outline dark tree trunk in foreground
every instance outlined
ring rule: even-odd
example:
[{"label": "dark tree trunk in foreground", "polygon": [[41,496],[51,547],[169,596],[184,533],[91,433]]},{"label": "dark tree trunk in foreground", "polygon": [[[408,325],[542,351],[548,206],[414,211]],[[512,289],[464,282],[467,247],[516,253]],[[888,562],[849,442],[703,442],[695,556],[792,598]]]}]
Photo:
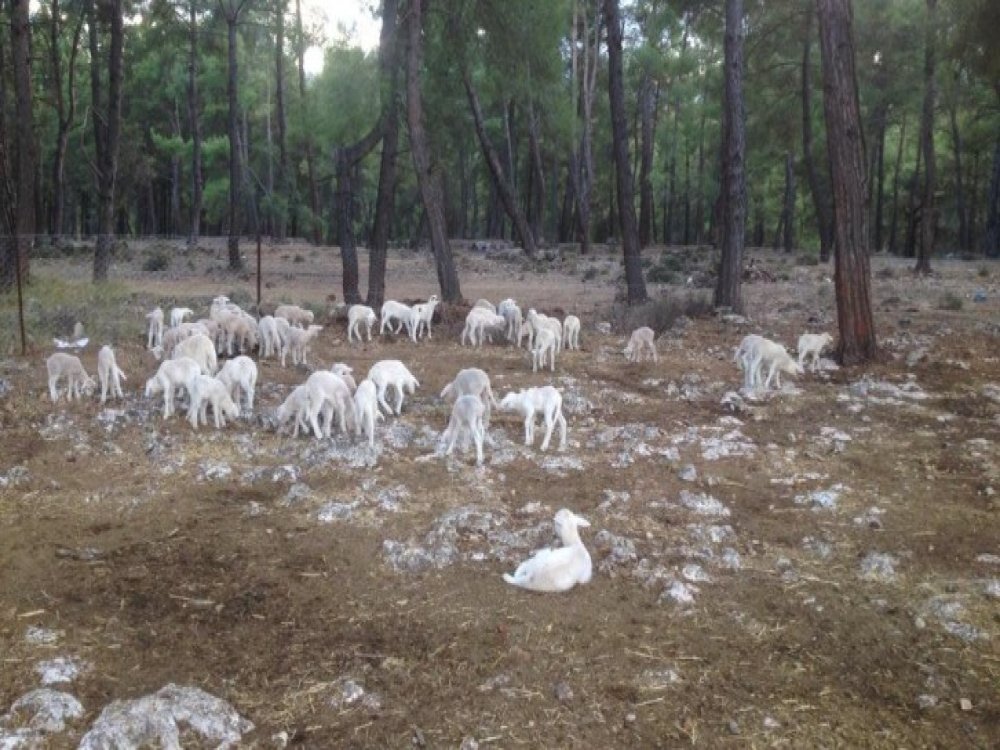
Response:
[{"label": "dark tree trunk in foreground", "polygon": [[795,203],[796,189],[794,167],[794,155],[790,150],[786,155],[785,184],[784,206],[782,216],[782,222],[784,230],[783,237],[783,244],[785,252],[792,252],[795,244]]},{"label": "dark tree trunk in foreground", "polygon": [[614,161],[615,160],[619,220],[621,225],[627,290],[627,304],[633,305],[645,302],[648,298],[642,271],[638,231],[633,198],[633,178],[628,148],[628,138],[623,76],[622,29],[619,13],[618,0],[604,0],[604,15],[608,38],[607,42],[609,58],[609,92],[612,124]]},{"label": "dark tree trunk in foreground", "polygon": [[[100,137],[95,137],[95,143],[100,144],[97,155],[98,234],[95,250],[93,272],[94,281],[102,281],[107,278],[112,256],[115,231],[115,204],[121,128],[124,25],[121,0],[108,0],[103,4],[102,11],[107,13],[110,27],[107,61],[108,77],[108,94],[106,104],[102,111],[96,106],[97,113],[93,117],[95,132],[100,131]],[[91,18],[91,52],[96,48],[97,20],[96,13]],[[99,70],[93,69],[100,64],[100,59],[92,56],[92,76],[100,77]],[[93,102],[99,102],[101,97],[94,95]]]},{"label": "dark tree trunk in foreground", "polygon": [[228,242],[227,240],[229,270],[241,270],[243,265],[239,247],[241,225],[241,163],[239,147],[239,124],[237,30],[236,25],[246,0],[219,0],[227,28],[227,87],[228,109],[229,165]]},{"label": "dark tree trunk in foreground", "polygon": [[936,87],[935,80],[935,62],[936,8],[937,0],[927,0],[927,12],[925,32],[925,88],[922,118],[921,143],[924,159],[924,185],[922,207],[921,240],[918,246],[917,264],[914,270],[918,273],[927,274],[931,272],[930,259],[934,249],[936,221],[935,199],[936,165],[933,136]]},{"label": "dark tree trunk in foreground", "polygon": [[412,158],[422,202],[426,211],[442,300],[449,303],[459,302],[462,298],[459,280],[447,236],[444,209],[444,199],[439,168],[433,164],[425,128],[420,78],[423,58],[422,21],[422,0],[411,0],[407,19],[408,39],[407,72],[407,114]]},{"label": "dark tree trunk in foreground", "polygon": [[287,129],[284,96],[284,66],[285,12],[287,0],[277,0],[276,37],[276,56],[275,60],[276,80],[276,89],[275,93],[278,148],[277,186],[282,200],[276,201],[272,195],[272,214],[274,218],[273,232],[277,241],[284,241],[286,236],[289,171],[287,148]]},{"label": "dark tree trunk in foreground", "polygon": [[202,148],[198,84],[197,80],[199,59],[198,46],[198,31],[195,0],[189,0],[189,47],[187,97],[188,120],[192,144],[191,167],[191,198],[188,246],[193,248],[197,246],[200,236],[203,188],[202,163]]},{"label": "dark tree trunk in foreground", "polygon": [[311,211],[311,239],[314,245],[322,244],[322,220],[318,186],[315,174],[314,155],[312,136],[308,129],[310,124],[304,64],[304,57],[306,45],[302,19],[301,0],[296,0],[297,55],[298,59],[299,89],[303,118],[306,128],[304,135],[304,154],[306,163],[309,198],[309,203]]},{"label": "dark tree trunk in foreground", "polygon": [[871,280],[865,211],[866,181],[863,143],[853,45],[851,0],[817,0],[823,71],[824,106],[834,203],[835,259],[835,285],[840,338],[837,352],[842,364],[853,365],[873,360],[878,354],[871,304]]},{"label": "dark tree trunk in foreground", "polygon": [[741,282],[746,217],[745,152],[745,119],[743,93],[743,0],[726,0],[726,18],[724,52],[724,93],[721,162],[721,259],[714,301],[715,307],[728,307],[735,311],[742,311]]},{"label": "dark tree trunk in foreground", "polygon": [[[14,261],[16,257],[14,238],[16,230],[16,205],[15,180],[10,159],[12,151],[7,122],[7,99],[6,76],[0,74],[0,291],[8,291],[16,281]],[[0,32],[0,69],[6,64],[4,37]]]},{"label": "dark tree trunk in foreground", "polygon": [[383,0],[380,42],[380,56],[382,140],[382,149],[369,261],[367,304],[377,310],[382,306],[385,293],[385,275],[388,245],[395,199],[399,130],[399,44],[397,32],[398,0]]},{"label": "dark tree trunk in foreground", "polygon": [[888,244],[888,250],[890,254],[895,254],[897,250],[897,236],[899,212],[899,182],[903,153],[903,147],[905,139],[906,120],[904,112],[901,123],[895,163],[893,168],[892,203],[892,211],[890,221]]},{"label": "dark tree trunk in foreground", "polygon": [[463,74],[463,83],[473,117],[476,133],[482,152],[505,212],[512,221],[517,238],[528,257],[534,257],[536,250],[535,241],[513,186],[504,174],[499,155],[487,134],[480,102],[468,71]]},{"label": "dark tree trunk in foreground", "polygon": [[337,149],[334,157],[336,178],[335,211],[338,236],[342,262],[342,288],[343,296],[345,304],[356,304],[361,302],[359,287],[359,271],[354,230],[356,178],[358,164],[378,143],[382,137],[381,118],[380,122],[363,138],[355,144]]},{"label": "dark tree trunk in foreground", "polygon": [[58,0],[52,0],[50,11],[50,26],[49,49],[52,79],[53,104],[55,109],[57,133],[52,166],[52,201],[49,231],[53,241],[57,241],[62,232],[65,208],[65,163],[69,142],[70,130],[76,113],[76,61],[85,14],[80,13],[73,32],[66,71],[67,83],[65,93],[63,87],[63,75],[62,52],[59,46],[63,31],[60,27],[62,11]]},{"label": "dark tree trunk in foreground", "polygon": [[822,187],[813,153],[811,67],[812,19],[813,15],[811,5],[807,5],[801,76],[802,96],[803,160],[816,217],[818,233],[820,241],[820,260],[824,262],[828,261],[833,250],[833,220],[831,208]]}]

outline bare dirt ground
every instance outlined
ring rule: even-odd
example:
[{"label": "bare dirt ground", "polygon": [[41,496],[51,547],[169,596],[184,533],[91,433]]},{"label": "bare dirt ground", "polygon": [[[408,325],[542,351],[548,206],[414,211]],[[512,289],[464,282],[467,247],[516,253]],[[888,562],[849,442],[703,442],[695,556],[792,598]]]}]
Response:
[{"label": "bare dirt ground", "polygon": [[[111,701],[137,699],[171,684],[201,688],[253,723],[234,730],[245,747],[545,747],[997,747],[1000,725],[1000,264],[940,260],[931,279],[913,278],[903,261],[875,258],[874,295],[885,362],[865,369],[825,369],[731,409],[720,402],[740,384],[731,351],[745,333],[762,332],[793,346],[799,332],[836,329],[830,269],[767,253],[753,255],[778,281],[746,284],[748,321],[712,316],[676,325],[659,339],[660,363],[625,364],[622,335],[599,334],[596,324],[607,319],[621,265],[615,256],[568,257],[543,274],[524,261],[461,253],[463,294],[577,313],[583,318],[582,351],[561,354],[554,374],[531,372],[525,352],[498,345],[462,349],[455,324],[436,326],[432,342],[387,338],[348,347],[342,322],[328,321],[309,365],[349,362],[359,379],[380,358],[402,358],[421,382],[399,417],[380,423],[375,451],[341,435],[327,441],[275,435],[268,414],[310,370],[262,362],[256,411],[223,431],[193,430],[180,417],[166,422],[141,390],[156,363],[145,351],[144,312],[156,303],[188,302],[201,313],[220,291],[249,304],[255,279],[226,274],[218,246],[153,273],[142,271],[146,250],[115,266],[121,298],[108,303],[124,320],[82,318],[93,339],[81,359],[94,375],[97,345],[112,337],[128,379],[125,403],[50,403],[43,380],[49,330],[35,331],[33,356],[0,358],[0,746],[75,747]],[[549,382],[563,389],[570,441],[565,452],[523,447],[520,420],[495,413],[485,467],[476,468],[470,451],[443,458],[436,443],[450,410],[436,395],[460,367],[486,368],[497,392]],[[550,540],[552,514],[566,506],[592,521],[582,535],[596,565],[593,582],[561,595],[534,595],[506,585],[500,575]],[[333,252],[285,245],[266,252],[264,300],[311,303],[322,314],[341,282]],[[393,254],[387,285],[391,298],[423,298],[437,289],[429,259],[408,252]],[[78,714],[40,729],[27,708],[4,714],[19,698],[45,684],[80,701]],[[36,261],[38,280],[88,278],[84,259]],[[183,747],[215,746],[209,731],[188,716]],[[68,309],[42,319],[60,325],[80,311]],[[10,300],[3,301],[4,328],[12,331]]]}]

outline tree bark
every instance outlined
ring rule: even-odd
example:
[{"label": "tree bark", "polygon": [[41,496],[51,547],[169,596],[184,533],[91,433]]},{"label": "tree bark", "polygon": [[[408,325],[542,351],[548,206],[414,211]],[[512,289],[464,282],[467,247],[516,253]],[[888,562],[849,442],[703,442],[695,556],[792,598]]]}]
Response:
[{"label": "tree bark", "polygon": [[196,0],[189,0],[189,40],[187,102],[188,120],[192,144],[191,169],[191,200],[188,239],[188,248],[197,247],[200,237],[203,196],[202,147],[198,82],[197,78],[199,61],[198,38],[198,29],[196,11]]},{"label": "tree bark", "polygon": [[304,155],[306,163],[310,210],[312,214],[311,219],[311,237],[313,244],[318,245],[322,243],[322,219],[318,183],[316,178],[314,150],[311,133],[309,131],[310,122],[304,62],[304,56],[306,47],[301,8],[301,0],[296,0],[296,19],[299,89],[302,112],[302,118],[306,126],[306,131],[304,135]]},{"label": "tree bark", "polygon": [[982,252],[988,257],[995,258],[1000,257],[1000,135],[995,144],[991,174],[986,210],[986,222],[982,244]]},{"label": "tree bark", "polygon": [[457,304],[462,298],[460,284],[446,233],[442,186],[438,167],[433,163],[425,129],[420,77],[423,63],[422,8],[423,0],[410,0],[407,22],[408,38],[407,65],[407,117],[409,129],[411,153],[419,189],[427,216],[442,301]]},{"label": "tree bark", "polygon": [[546,186],[545,175],[540,142],[538,118],[533,102],[529,100],[528,114],[529,120],[529,140],[530,146],[532,182],[533,188],[529,226],[531,234],[534,238],[536,247],[542,242],[543,232],[543,222]]},{"label": "tree bark", "polygon": [[968,228],[968,216],[965,198],[964,174],[962,166],[962,157],[963,145],[957,119],[957,111],[958,105],[956,100],[958,95],[957,89],[953,94],[949,109],[949,115],[955,166],[955,201],[959,224],[958,242],[961,250],[966,251],[971,249],[971,240]]},{"label": "tree bark", "polygon": [[512,182],[508,181],[500,162],[500,157],[488,136],[479,99],[468,71],[463,71],[463,82],[469,104],[473,117],[476,133],[482,152],[505,212],[512,221],[516,235],[527,256],[533,257],[536,251],[535,240],[522,210]]},{"label": "tree bark", "polygon": [[641,255],[633,195],[633,177],[629,156],[626,112],[624,96],[622,30],[618,0],[604,0],[604,18],[606,27],[609,64],[609,93],[612,123],[613,147],[617,181],[618,211],[621,227],[627,289],[627,305],[634,305],[647,301],[648,297],[641,267]]},{"label": "tree bark", "polygon": [[334,155],[336,181],[335,210],[338,238],[341,254],[343,272],[342,277],[342,288],[345,304],[356,304],[361,302],[359,287],[359,272],[355,236],[353,226],[355,214],[355,176],[358,163],[373,150],[382,138],[382,121],[380,116],[380,121],[359,141],[349,146],[338,148]]},{"label": "tree bark", "polygon": [[744,39],[743,24],[744,16],[742,0],[726,0],[725,12],[724,71],[724,89],[721,170],[722,176],[720,195],[722,201],[721,222],[721,258],[714,303],[718,307],[727,307],[738,312],[742,312],[741,283],[746,217],[745,150],[745,116],[743,94],[743,53]]},{"label": "tree bark", "polygon": [[921,184],[922,151],[920,142],[918,140],[917,149],[917,158],[914,171],[909,182],[907,208],[907,230],[904,243],[903,253],[904,257],[915,257],[917,253],[916,248],[918,243],[917,234],[920,225],[922,209],[918,195]]},{"label": "tree bark", "polygon": [[906,122],[905,111],[901,121],[899,140],[894,168],[892,194],[892,212],[890,222],[888,245],[889,254],[895,254],[897,250],[897,234],[899,207],[898,203],[899,195],[899,182],[903,153],[903,146],[905,139]]},{"label": "tree bark", "polygon": [[782,215],[782,221],[784,230],[783,237],[784,252],[789,253],[793,251],[795,243],[795,199],[796,190],[794,168],[794,154],[789,150],[786,154],[785,187],[784,205]]},{"label": "tree bark", "polygon": [[874,211],[872,252],[880,252],[883,244],[884,185],[885,171],[885,160],[884,156],[886,128],[886,112],[884,104],[880,109],[880,116],[877,126],[876,148],[877,152],[876,167],[876,173],[877,185],[875,189],[874,200],[875,207]]},{"label": "tree bark", "polygon": [[802,97],[803,159],[817,223],[817,229],[820,241],[820,260],[824,263],[828,261],[833,250],[833,218],[829,202],[826,200],[813,154],[811,68],[812,16],[812,6],[807,4],[801,76]]},{"label": "tree bark", "polygon": [[702,106],[702,114],[700,119],[698,153],[698,161],[696,186],[695,225],[695,234],[694,238],[695,244],[702,244],[704,236],[705,222],[704,205],[705,201],[704,190],[705,156],[704,144],[705,136],[705,126],[707,110],[703,91]]},{"label": "tree bark", "polygon": [[840,337],[837,353],[843,365],[854,365],[873,360],[878,354],[871,304],[871,279],[865,215],[865,162],[853,44],[851,0],[816,0],[819,21],[824,90],[824,106],[833,191],[835,246],[835,286]]},{"label": "tree bark", "polygon": [[922,208],[921,239],[919,246],[915,272],[928,275],[931,271],[930,259],[934,249],[936,222],[935,195],[936,183],[936,164],[933,135],[936,90],[935,75],[936,0],[926,0],[927,10],[925,33],[925,62],[924,66],[925,82],[921,139],[924,158],[924,184]]},{"label": "tree bark", "polygon": [[278,151],[277,187],[280,192],[280,199],[275,201],[279,196],[271,196],[274,221],[273,233],[277,241],[283,242],[286,236],[289,189],[289,171],[287,147],[287,128],[284,95],[284,73],[285,13],[288,0],[276,0],[277,7],[276,20],[275,62],[276,78],[275,101],[276,108]]},{"label": "tree bark", "polygon": [[651,177],[653,162],[656,120],[655,116],[658,88],[654,83],[651,75],[646,71],[640,84],[639,103],[641,128],[641,153],[639,174],[640,206],[638,231],[640,247],[646,247],[652,242],[653,214],[653,194]]},{"label": "tree bark", "polygon": [[243,266],[239,245],[242,218],[240,202],[241,198],[241,169],[239,143],[238,61],[237,54],[237,22],[246,0],[219,0],[219,4],[224,16],[227,28],[227,88],[228,110],[229,164],[228,240],[227,241],[229,269],[235,271],[241,270]]},{"label": "tree bark", "polygon": [[575,60],[578,25],[582,26],[582,55],[580,61],[580,74],[576,75],[576,65],[573,66],[573,97],[574,119],[577,115],[576,81],[579,80],[581,129],[578,151],[571,161],[576,166],[573,171],[574,187],[573,191],[576,202],[576,212],[581,245],[581,254],[589,254],[591,247],[592,196],[595,179],[593,152],[593,104],[595,95],[601,33],[601,0],[595,0],[593,23],[588,27],[588,11],[589,0],[583,0],[584,7],[581,11],[574,1],[574,23],[572,31],[573,55]]},{"label": "tree bark", "polygon": [[383,0],[382,11],[382,27],[380,37],[380,55],[382,139],[382,149],[369,261],[367,305],[379,310],[384,300],[387,251],[394,207],[397,171],[399,128],[399,71],[398,0]]},{"label": "tree bark", "polygon": [[[102,146],[97,159],[98,233],[95,249],[93,273],[94,281],[106,281],[111,262],[115,232],[115,205],[119,159],[122,108],[124,27],[122,4],[121,0],[104,0],[100,4],[102,11],[107,15],[110,29],[107,61],[108,71],[108,95],[106,105],[102,113],[94,115],[95,129],[103,131],[100,140]],[[99,59],[91,58],[92,69],[99,65]],[[96,18],[94,18],[91,33],[96,34]],[[99,70],[91,73],[99,78]],[[93,101],[100,101],[100,97],[94,96]],[[94,38],[92,45],[97,45]]]},{"label": "tree bark", "polygon": [[[7,127],[8,98],[7,89],[7,76],[0,74],[0,291],[7,291],[14,285],[16,278],[15,258],[17,258],[15,236],[17,230],[15,177],[10,159],[12,150]],[[0,33],[0,69],[6,65],[4,38]]]},{"label": "tree bark", "polygon": [[80,13],[72,36],[68,62],[66,66],[67,84],[65,93],[63,87],[63,72],[62,55],[59,43],[62,35],[61,24],[62,11],[58,0],[52,0],[50,10],[49,49],[52,74],[53,104],[55,108],[57,132],[52,167],[52,200],[49,231],[53,242],[57,241],[63,230],[65,206],[65,162],[71,126],[75,117],[76,105],[76,62],[85,14]]}]

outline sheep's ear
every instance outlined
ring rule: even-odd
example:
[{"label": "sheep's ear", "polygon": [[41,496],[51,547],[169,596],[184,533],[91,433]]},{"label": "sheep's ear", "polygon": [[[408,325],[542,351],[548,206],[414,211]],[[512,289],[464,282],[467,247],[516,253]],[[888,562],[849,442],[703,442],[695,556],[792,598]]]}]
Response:
[{"label": "sheep's ear", "polygon": [[582,527],[590,527],[591,525],[589,521],[582,517],[575,514],[573,514],[573,518],[577,526]]}]

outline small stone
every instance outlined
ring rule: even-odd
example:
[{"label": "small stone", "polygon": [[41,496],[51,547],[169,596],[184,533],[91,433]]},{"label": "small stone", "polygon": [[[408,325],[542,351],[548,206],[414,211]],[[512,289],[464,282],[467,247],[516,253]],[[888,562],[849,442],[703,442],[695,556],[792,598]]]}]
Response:
[{"label": "small stone", "polygon": [[732,735],[736,735],[740,734],[740,726],[736,720],[730,720],[728,723],[728,730]]},{"label": "small stone", "polygon": [[972,701],[966,698],[961,698],[959,704],[962,711],[971,711],[973,707]]},{"label": "small stone", "polygon": [[555,696],[557,700],[563,703],[567,703],[572,701],[574,697],[573,691],[567,682],[562,681],[555,684],[553,690]]},{"label": "small stone", "polygon": [[411,742],[413,746],[422,748],[426,746],[426,742],[424,734],[420,728],[416,728],[413,730]]},{"label": "small stone", "polygon": [[915,627],[919,630],[922,630],[926,628],[926,622],[923,618],[919,616],[915,618],[914,623]]},{"label": "small stone", "polygon": [[631,724],[636,722],[637,718],[636,713],[628,713],[624,718],[625,724]]},{"label": "small stone", "polygon": [[679,472],[678,476],[682,481],[693,482],[697,480],[698,473],[695,466],[688,464],[683,467]]},{"label": "small stone", "polygon": [[923,710],[927,710],[937,707],[938,700],[936,696],[929,694],[921,694],[917,699],[918,707]]},{"label": "small stone", "polygon": [[766,716],[763,721],[763,725],[765,729],[771,730],[778,729],[781,727],[780,723],[770,716]]},{"label": "small stone", "polygon": [[459,750],[479,750],[479,745],[478,741],[471,737],[465,737],[462,742]]}]

